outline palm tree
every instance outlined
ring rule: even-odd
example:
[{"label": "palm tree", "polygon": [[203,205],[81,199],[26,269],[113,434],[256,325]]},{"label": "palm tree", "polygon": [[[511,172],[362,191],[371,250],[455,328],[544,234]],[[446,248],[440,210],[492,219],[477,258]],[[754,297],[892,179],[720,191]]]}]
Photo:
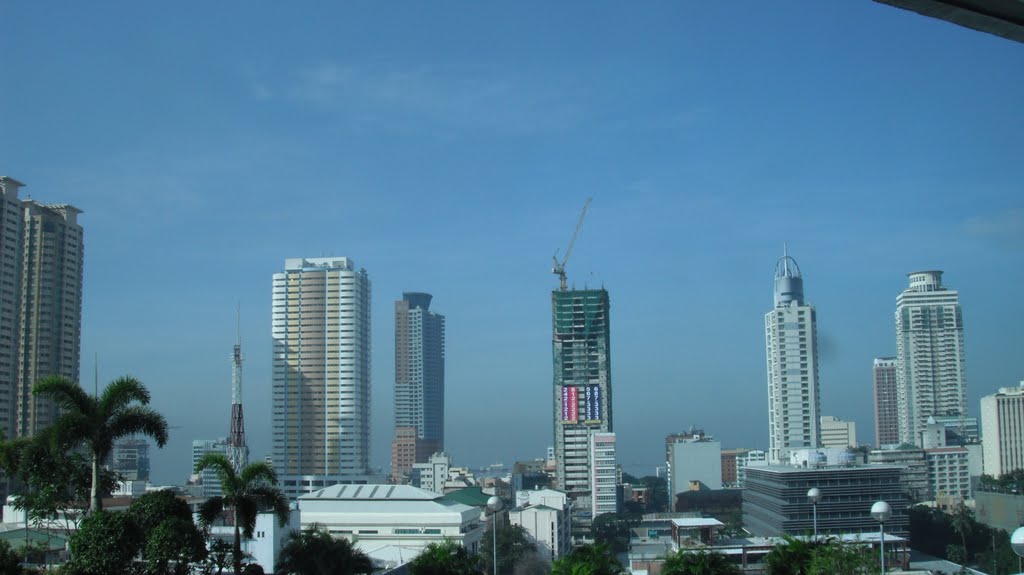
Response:
[{"label": "palm tree", "polygon": [[776,544],[764,558],[764,563],[768,568],[768,572],[772,575],[803,575],[807,573],[816,546],[829,544],[830,540],[818,540],[810,543],[804,539],[799,539],[785,534],[782,543]]},{"label": "palm tree", "polygon": [[428,544],[424,549],[409,565],[410,575],[482,575],[480,556],[470,554],[466,548],[451,539],[446,539],[441,542]]},{"label": "palm tree", "polygon": [[77,384],[61,376],[53,376],[36,382],[32,394],[51,399],[63,412],[54,424],[55,440],[85,446],[92,463],[92,479],[90,493],[90,512],[102,509],[100,463],[109,456],[117,439],[133,435],[143,435],[153,438],[159,447],[164,447],[168,438],[168,425],[163,416],[148,406],[151,394],[141,382],[130,376],[121,377],[110,383],[98,397],[90,395]]},{"label": "palm tree", "polygon": [[353,547],[347,539],[336,539],[324,528],[314,524],[301,531],[291,531],[279,554],[274,571],[283,575],[352,575],[371,574],[374,569],[373,563],[365,553]]},{"label": "palm tree", "polygon": [[282,527],[287,524],[290,513],[287,497],[277,488],[277,477],[272,467],[266,462],[251,463],[238,473],[225,455],[218,453],[207,453],[196,465],[195,472],[200,473],[206,469],[212,469],[217,475],[223,495],[211,498],[202,504],[199,511],[201,524],[206,528],[227,509],[232,510],[234,529],[233,567],[234,575],[240,575],[242,558],[241,537],[252,539],[258,512],[262,509],[270,509],[275,513]]},{"label": "palm tree", "polygon": [[662,575],[740,575],[741,571],[722,554],[704,550],[688,552],[681,550],[668,556],[661,571]]},{"label": "palm tree", "polygon": [[597,544],[587,544],[575,549],[569,554],[557,559],[552,565],[551,575],[620,575],[626,571],[619,560],[615,556],[610,546],[604,542]]},{"label": "palm tree", "polygon": [[968,534],[972,533],[975,522],[973,511],[962,503],[960,503],[953,512],[950,519],[951,526],[961,537],[965,558],[969,558],[970,555],[968,551],[966,539]]}]

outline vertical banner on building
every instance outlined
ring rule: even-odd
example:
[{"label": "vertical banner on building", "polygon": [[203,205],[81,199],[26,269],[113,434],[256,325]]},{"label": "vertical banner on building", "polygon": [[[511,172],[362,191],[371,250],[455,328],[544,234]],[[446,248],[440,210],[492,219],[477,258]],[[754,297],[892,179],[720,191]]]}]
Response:
[{"label": "vertical banner on building", "polygon": [[600,387],[597,385],[587,385],[585,389],[585,422],[592,423],[600,422],[602,418],[601,409]]},{"label": "vertical banner on building", "polygon": [[576,386],[562,386],[561,392],[562,394],[562,422],[576,423],[578,420],[578,391]]}]

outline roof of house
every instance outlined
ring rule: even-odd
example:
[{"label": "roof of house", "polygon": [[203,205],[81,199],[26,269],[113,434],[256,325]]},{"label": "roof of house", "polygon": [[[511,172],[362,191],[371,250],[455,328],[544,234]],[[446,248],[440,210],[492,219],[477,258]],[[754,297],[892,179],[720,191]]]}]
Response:
[{"label": "roof of house", "polygon": [[478,486],[472,486],[446,493],[444,497],[454,502],[475,507],[485,507],[490,496],[482,491],[482,488]]},{"label": "roof of house", "polygon": [[374,501],[390,500],[395,501],[431,501],[441,499],[442,495],[434,492],[407,485],[368,484],[370,485],[334,485],[299,497],[299,500],[308,500],[312,499],[325,500]]}]

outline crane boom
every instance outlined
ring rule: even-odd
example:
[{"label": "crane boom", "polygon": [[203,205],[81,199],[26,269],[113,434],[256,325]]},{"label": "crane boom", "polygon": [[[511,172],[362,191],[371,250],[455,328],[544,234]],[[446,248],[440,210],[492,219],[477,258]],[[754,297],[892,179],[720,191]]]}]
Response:
[{"label": "crane boom", "polygon": [[560,291],[567,291],[567,285],[565,267],[570,256],[576,240],[580,231],[586,214],[592,198],[587,198],[580,215],[575,229],[571,238],[565,254],[561,261],[558,260],[557,255],[553,256],[553,266],[552,273],[559,276],[560,282]]}]

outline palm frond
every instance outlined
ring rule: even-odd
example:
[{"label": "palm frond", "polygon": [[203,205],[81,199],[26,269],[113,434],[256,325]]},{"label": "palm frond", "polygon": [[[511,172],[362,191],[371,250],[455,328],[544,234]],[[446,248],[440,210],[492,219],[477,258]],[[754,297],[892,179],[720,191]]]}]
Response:
[{"label": "palm frond", "polygon": [[63,451],[83,443],[91,445],[94,439],[93,434],[94,427],[88,415],[77,411],[68,411],[59,417],[52,426],[46,429],[40,437],[49,442],[54,449]]},{"label": "palm frond", "polygon": [[222,488],[222,492],[231,497],[237,489],[239,481],[232,464],[224,454],[220,453],[206,453],[196,465],[194,472],[198,474],[207,469],[214,471],[217,476]]},{"label": "palm frond", "polygon": [[33,388],[33,394],[49,398],[64,411],[75,411],[90,415],[96,412],[96,401],[76,383],[61,376],[51,376],[36,382]]},{"label": "palm frond", "polygon": [[123,376],[109,383],[99,397],[98,406],[102,413],[111,414],[118,411],[135,402],[146,405],[150,402],[150,393],[140,381],[130,376]]},{"label": "palm frond", "polygon": [[109,427],[109,435],[113,440],[130,435],[143,435],[153,438],[159,447],[164,447],[168,439],[168,424],[163,415],[149,407],[143,406],[122,407],[111,421]]},{"label": "palm frond", "polygon": [[258,501],[252,497],[237,497],[234,501],[236,519],[244,537],[252,540],[259,509]]},{"label": "palm frond", "polygon": [[264,461],[250,463],[240,472],[240,478],[243,483],[249,485],[257,485],[263,483],[273,485],[277,485],[277,477],[276,473],[271,465]]},{"label": "palm frond", "polygon": [[200,524],[203,529],[207,529],[223,512],[225,507],[223,497],[217,496],[204,501],[199,507],[198,514],[200,520]]},{"label": "palm frond", "polygon": [[286,525],[290,516],[291,510],[288,499],[278,488],[267,485],[251,488],[250,493],[261,509],[268,509],[273,511],[276,516],[281,527]]}]

